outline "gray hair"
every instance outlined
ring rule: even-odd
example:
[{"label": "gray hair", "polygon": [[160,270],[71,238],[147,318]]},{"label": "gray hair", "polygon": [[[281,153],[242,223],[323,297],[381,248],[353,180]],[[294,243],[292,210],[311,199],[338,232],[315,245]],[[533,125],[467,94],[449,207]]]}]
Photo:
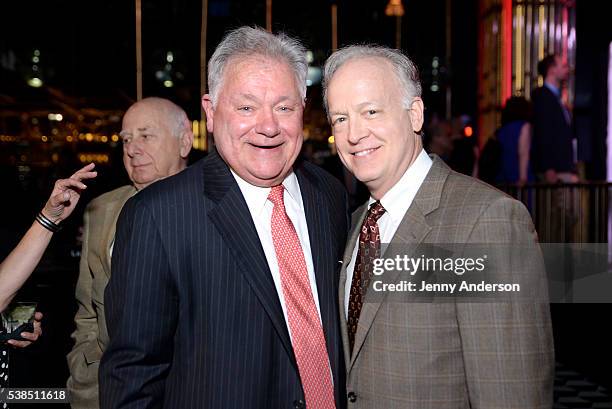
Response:
[{"label": "gray hair", "polygon": [[219,91],[222,85],[224,72],[229,62],[239,57],[261,56],[275,60],[283,59],[293,71],[302,100],[306,98],[306,82],[308,67],[305,48],[298,40],[281,33],[274,35],[258,27],[250,27],[244,26],[228,32],[216,48],[208,63],[208,85],[212,103],[216,105]]},{"label": "gray hair", "polygon": [[191,122],[188,117],[185,111],[180,107],[174,103],[168,100],[169,104],[163,108],[162,108],[167,115],[171,125],[170,128],[174,136],[179,139],[183,136],[184,133],[189,133],[193,132]]},{"label": "gray hair", "polygon": [[412,103],[413,98],[421,96],[422,90],[418,70],[415,64],[405,55],[401,51],[378,45],[352,45],[343,48],[333,53],[327,60],[324,66],[323,79],[323,98],[325,109],[328,110],[327,92],[329,84],[333,76],[340,67],[351,59],[366,58],[381,58],[389,62],[393,67],[396,75],[401,85],[404,94],[403,101],[404,108],[409,109]]}]

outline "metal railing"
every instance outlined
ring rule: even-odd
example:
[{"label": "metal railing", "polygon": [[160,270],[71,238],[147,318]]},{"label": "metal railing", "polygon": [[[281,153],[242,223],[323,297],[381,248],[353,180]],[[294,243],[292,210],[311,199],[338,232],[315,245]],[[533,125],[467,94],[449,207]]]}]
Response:
[{"label": "metal railing", "polygon": [[612,183],[602,182],[583,182],[572,184],[551,184],[535,183],[522,186],[516,185],[499,185],[498,188],[520,201],[526,206],[531,215],[541,243],[606,243],[611,234],[610,196],[612,187]]}]

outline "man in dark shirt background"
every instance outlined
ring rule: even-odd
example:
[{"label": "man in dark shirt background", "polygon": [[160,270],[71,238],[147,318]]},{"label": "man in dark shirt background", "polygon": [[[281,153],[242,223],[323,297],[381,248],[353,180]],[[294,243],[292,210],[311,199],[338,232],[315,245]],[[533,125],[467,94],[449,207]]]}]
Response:
[{"label": "man in dark shirt background", "polygon": [[561,100],[562,85],[568,78],[569,70],[567,64],[559,55],[549,55],[538,63],[538,72],[544,79],[544,85],[534,90],[532,96],[534,112],[533,123],[534,132],[532,146],[532,155],[534,168],[540,180],[549,183],[563,182],[568,183],[577,182],[578,178],[575,172],[574,152],[570,113]]}]

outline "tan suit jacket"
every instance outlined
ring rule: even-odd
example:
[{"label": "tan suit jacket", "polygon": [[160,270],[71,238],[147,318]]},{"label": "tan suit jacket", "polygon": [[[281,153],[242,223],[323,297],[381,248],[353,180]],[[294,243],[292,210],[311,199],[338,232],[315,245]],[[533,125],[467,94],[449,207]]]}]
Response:
[{"label": "tan suit jacket", "polygon": [[67,357],[70,374],[67,384],[72,400],[72,407],[76,409],[94,409],[99,407],[98,382],[98,371],[100,359],[109,341],[105,320],[104,305],[104,291],[109,280],[111,272],[110,248],[114,241],[116,222],[123,206],[128,199],[135,194],[136,190],[132,185],[121,187],[98,197],[90,202],[85,211],[84,218],[83,244],[80,262],[80,271],[76,289],[78,308],[75,318],[76,329],[72,336],[75,341],[75,345]]},{"label": "tan suit jacket", "polygon": [[[339,291],[341,325],[347,370],[348,408],[371,409],[455,409],[474,408],[483,409],[514,408],[519,409],[552,408],[554,358],[549,308],[548,303],[479,303],[469,302],[424,303],[390,302],[388,297],[371,301],[372,287],[368,288],[357,328],[354,350],[350,354],[344,303],[347,274],[345,266],[341,272]],[[415,244],[423,243],[532,243],[535,247],[537,238],[529,214],[522,204],[488,185],[450,170],[439,158],[434,156],[432,167],[397,230],[391,243]],[[342,264],[348,266],[367,208],[365,204],[354,213],[353,228]],[[530,268],[519,260],[513,268]]]}]

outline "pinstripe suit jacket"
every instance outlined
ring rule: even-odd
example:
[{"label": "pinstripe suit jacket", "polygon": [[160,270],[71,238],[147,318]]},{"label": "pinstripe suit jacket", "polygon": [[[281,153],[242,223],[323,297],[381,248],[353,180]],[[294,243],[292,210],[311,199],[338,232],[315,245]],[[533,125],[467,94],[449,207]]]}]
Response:
[{"label": "pinstripe suit jacket", "polygon": [[[263,250],[244,198],[228,167],[214,152],[180,174],[155,183],[126,203],[119,220],[112,263],[112,275],[105,296],[110,343],[101,363],[100,376],[101,407],[105,409],[132,408],[237,408],[290,408],[303,406],[304,396],[288,331],[276,290]],[[334,382],[337,408],[345,407],[345,374],[337,305],[339,264],[344,248],[348,226],[347,195],[335,179],[310,163],[301,163],[294,168],[300,187],[306,215],[319,297],[321,315]]]},{"label": "pinstripe suit jacket", "polygon": [[[347,370],[348,407],[363,409],[460,409],[467,408],[490,409],[505,408],[528,409],[550,409],[552,405],[552,386],[554,363],[550,317],[548,304],[522,303],[409,303],[387,298],[372,300],[372,288],[368,289],[359,320],[353,352],[349,353],[347,330],[344,306],[346,271],[342,268],[339,289],[342,332]],[[415,245],[422,243],[520,243],[535,246],[536,236],[529,214],[521,204],[495,189],[477,180],[451,171],[438,157],[434,157],[433,165],[391,242]],[[354,227],[346,249],[343,266],[348,266],[367,208],[363,206],[354,213]],[[521,259],[512,268],[530,270],[529,266],[521,264]]]},{"label": "pinstripe suit jacket", "polygon": [[76,288],[76,297],[78,308],[75,318],[76,328],[72,336],[76,343],[67,357],[70,375],[66,385],[71,394],[71,406],[75,409],[94,409],[99,407],[98,384],[98,376],[99,362],[108,342],[108,337],[105,319],[104,302],[104,291],[108,282],[111,272],[110,248],[115,236],[115,227],[121,210],[126,201],[137,192],[133,185],[126,185],[97,197],[88,204],[84,214],[84,223],[83,242],[79,276]]}]

